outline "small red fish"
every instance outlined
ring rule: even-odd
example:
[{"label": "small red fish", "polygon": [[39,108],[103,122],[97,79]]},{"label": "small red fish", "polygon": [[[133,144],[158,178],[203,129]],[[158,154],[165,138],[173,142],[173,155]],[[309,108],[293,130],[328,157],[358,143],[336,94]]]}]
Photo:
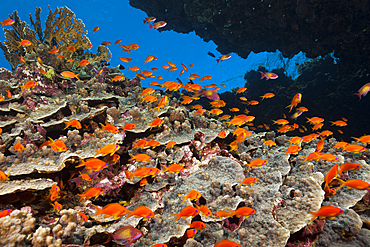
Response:
[{"label": "small red fish", "polygon": [[108,124],[104,126],[101,122],[100,124],[102,127],[102,129],[106,130],[111,133],[115,134],[119,132],[118,127],[117,129],[114,125]]},{"label": "small red fish", "polygon": [[2,171],[0,169],[0,181],[1,183],[7,180],[9,180],[8,176],[10,175],[8,174],[9,175],[6,174]]},{"label": "small red fish", "polygon": [[128,211],[127,218],[125,219],[131,218],[129,217],[136,216],[134,217],[139,218],[143,217],[145,219],[143,219],[144,221],[154,217],[155,216],[154,212],[150,210],[150,209],[145,206],[138,206],[132,211]]},{"label": "small red fish", "polygon": [[179,194],[180,196],[184,197],[184,199],[181,204],[185,202],[188,199],[195,201],[199,199],[201,197],[201,193],[195,190],[191,190],[187,195]]},{"label": "small red fish", "polygon": [[344,213],[345,212],[341,209],[333,206],[323,206],[316,212],[307,212],[313,214],[313,217],[310,222],[311,222],[318,217],[321,219],[327,217],[332,220],[337,216],[338,216]]},{"label": "small red fish", "polygon": [[214,246],[215,247],[241,247],[241,245],[231,241],[227,240],[220,240],[222,241],[218,241]]},{"label": "small red fish", "polygon": [[261,79],[266,78],[266,80],[273,79],[277,79],[278,77],[278,75],[274,73],[270,72],[263,72],[259,71],[261,74]]},{"label": "small red fish", "polygon": [[23,46],[26,47],[31,45],[33,43],[31,41],[27,40],[21,40],[23,41],[19,42],[19,46]]},{"label": "small red fish", "polygon": [[109,166],[108,165],[106,162],[105,162],[99,159],[95,158],[90,158],[85,161],[81,160],[81,164],[79,164],[76,168],[80,167],[85,166],[85,168],[89,169],[93,169],[94,171],[98,171],[103,169]]},{"label": "small red fish", "polygon": [[98,206],[92,205],[95,207],[96,211],[94,215],[91,216],[95,216],[103,214],[105,218],[113,216],[114,217],[118,219],[119,218],[127,214],[130,211],[125,207],[123,206],[118,203],[112,203],[108,204],[102,208],[96,207]]},{"label": "small red fish", "polygon": [[200,221],[195,221],[190,224],[188,223],[186,224],[190,226],[190,228],[194,228],[198,230],[202,230],[206,228],[206,224]]},{"label": "small red fish", "polygon": [[105,191],[104,189],[95,187],[91,187],[93,188],[88,189],[83,193],[85,194],[78,194],[78,195],[80,198],[79,202],[80,201],[84,198],[89,199],[93,197],[95,197],[95,199]]},{"label": "small red fish", "polygon": [[31,81],[27,81],[24,85],[21,86],[22,90],[21,93],[23,93],[23,92],[26,88],[31,89],[31,88],[33,89],[37,84],[37,82],[33,80],[29,80]]},{"label": "small red fish", "polygon": [[94,27],[94,28],[92,32],[93,34],[98,31],[99,31],[99,26],[98,26]]},{"label": "small red fish", "polygon": [[6,19],[5,19],[1,22],[0,23],[1,23],[1,27],[8,25],[11,25],[15,23],[16,22],[12,19],[8,18]]},{"label": "small red fish", "polygon": [[220,57],[217,59],[216,58],[217,63],[221,61],[223,61],[227,59],[231,58],[231,55],[227,54],[225,55],[224,55]]},{"label": "small red fish", "polygon": [[25,149],[25,147],[20,143],[18,142],[14,144],[14,151],[24,151]]},{"label": "small red fish", "polygon": [[361,100],[361,96],[364,96],[365,97],[370,90],[370,82],[368,83],[367,83],[360,88],[357,93],[355,93],[353,94],[359,96],[359,100]]},{"label": "small red fish", "polygon": [[156,22],[152,24],[149,24],[150,29],[155,28],[153,29],[157,29],[156,30],[163,27],[167,25],[167,22],[161,21],[157,22]]},{"label": "small red fish", "polygon": [[78,120],[74,119],[71,119],[73,120],[66,122],[68,121],[64,121],[64,122],[66,125],[67,126],[63,129],[66,129],[70,126],[74,127],[78,129],[81,129],[82,128],[81,124]]},{"label": "small red fish", "polygon": [[104,156],[108,155],[108,154],[112,156],[114,153],[120,149],[120,146],[115,144],[108,144],[104,146],[101,149],[97,150],[96,151],[95,157],[99,155]]},{"label": "small red fish", "polygon": [[4,217],[10,214],[13,210],[14,209],[5,209],[7,210],[0,211],[0,218]]},{"label": "small red fish", "polygon": [[348,189],[353,189],[351,188],[358,190],[370,190],[370,184],[364,181],[357,179],[349,179],[345,181],[342,180],[338,178],[336,179],[341,182],[341,185],[336,189],[338,189],[344,186],[347,186]]},{"label": "small red fish", "polygon": [[171,214],[174,215],[177,217],[174,221],[174,222],[181,218],[185,218],[192,217],[192,218],[199,214],[200,213],[199,209],[195,208],[191,206],[188,206],[184,208],[179,212],[181,213],[175,214]]}]

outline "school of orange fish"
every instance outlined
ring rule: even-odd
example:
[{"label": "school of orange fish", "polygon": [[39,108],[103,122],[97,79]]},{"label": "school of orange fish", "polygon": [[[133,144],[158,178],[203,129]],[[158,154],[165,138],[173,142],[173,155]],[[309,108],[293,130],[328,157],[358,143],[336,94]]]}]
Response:
[{"label": "school of orange fish", "polygon": [[[187,66],[181,62],[181,70],[176,81],[168,81],[161,83],[155,81],[148,84],[172,92],[176,92],[183,100],[179,103],[185,106],[203,97],[210,99],[211,110],[205,110],[201,104],[195,104],[190,107],[200,116],[206,114],[221,121],[226,121],[229,127],[233,127],[232,135],[234,139],[229,145],[231,151],[237,152],[239,145],[254,133],[240,126],[246,125],[253,130],[257,129],[253,124],[254,116],[241,114],[233,116],[227,115],[222,115],[226,104],[220,97],[217,92],[220,88],[215,84],[202,85],[192,82],[198,78],[202,81],[210,80],[212,76],[208,75],[202,77],[189,71],[193,64]],[[326,139],[334,133],[328,130],[318,132],[324,125],[324,119],[320,117],[307,117],[307,123],[312,126],[312,131],[317,132],[308,135],[294,136],[289,139],[290,145],[286,150],[286,155],[295,155],[302,151],[301,143],[308,143],[319,137],[315,152],[309,154],[304,161],[320,161],[335,162],[339,159],[334,154],[322,152]],[[341,165],[334,164],[325,176],[324,189],[326,197],[335,196],[336,192],[344,186],[358,190],[370,190],[370,184],[364,181],[356,179],[342,180],[342,174],[360,169],[362,165],[355,163],[345,163]],[[84,167],[79,173],[78,178],[71,179],[78,184],[83,180],[90,181],[110,163],[119,163],[120,156],[115,153],[121,146],[113,144],[109,144],[96,151],[95,157],[99,156],[104,158],[91,158],[84,160],[80,160],[80,164],[75,168]],[[179,212],[174,212],[174,221],[189,217],[193,218],[201,213],[206,217],[213,215],[221,220],[232,217],[248,217],[259,213],[252,208],[244,206],[233,210],[229,209],[212,212],[204,205],[199,206],[195,204],[191,206],[186,206]],[[102,215],[107,218],[112,216],[116,219],[123,217],[129,218],[133,216],[145,220],[153,218],[156,214],[145,206],[139,206],[131,211],[119,203],[111,203],[101,208],[93,205],[96,211],[92,216]],[[302,133],[308,131],[306,126],[300,126],[292,122],[309,110],[305,106],[298,107],[302,99],[302,94],[296,93],[288,107],[290,113],[293,109],[297,110],[288,118],[285,114],[283,119],[272,120],[273,124],[279,125],[276,131],[281,134],[298,129]],[[181,164],[172,164],[168,166],[162,165],[162,170],[155,167],[141,167],[132,172],[125,170],[127,179],[140,178],[140,186],[145,186],[148,182],[146,177],[153,177],[167,172],[179,174],[185,169]],[[357,143],[370,144],[370,134],[355,139],[356,143],[339,142],[335,145],[336,149],[357,154],[367,151],[366,146]],[[127,247],[141,236],[131,227],[124,227],[109,236],[118,243],[125,243]],[[142,102],[158,102],[157,111],[167,106],[172,95],[168,94],[159,99],[152,95],[156,90],[152,88],[147,88],[141,92]],[[313,216],[311,222],[318,218],[333,218],[344,213],[342,209],[332,206],[323,206],[316,212],[310,212]],[[49,192],[48,199],[55,209],[58,213],[64,206],[57,201],[63,198],[63,185],[54,185]],[[124,126],[120,127],[109,124],[100,124],[102,129],[114,134],[132,130],[136,127],[134,123],[129,123]],[[132,149],[156,148],[161,145],[157,140],[138,139],[132,144]],[[78,194],[80,201],[98,197],[105,193],[103,188],[91,187],[82,194]],[[64,152],[68,149],[62,140],[54,140],[50,138],[38,148],[49,146],[56,152]],[[159,70],[153,67],[152,71],[142,70],[137,66],[130,66],[128,70],[137,72],[136,76],[143,80],[157,77],[152,73]],[[193,221],[186,232],[187,238],[193,238],[197,232],[206,228],[206,223],[199,221]],[[195,202],[202,196],[199,191],[191,190],[186,194],[179,194],[183,199],[182,203],[188,200]],[[144,20],[144,24],[149,24],[151,29],[158,29],[168,24],[162,21],[155,23],[156,17],[149,17]],[[249,162],[247,172],[267,164],[267,160],[258,158]],[[149,162],[152,158],[143,152],[132,156],[129,162]],[[222,240],[213,245],[218,247],[229,246],[241,246],[240,244],[227,240]],[[65,128],[72,128],[81,129],[81,124],[78,120],[74,119],[65,123]],[[157,118],[150,125],[150,130],[161,127],[164,122],[164,118]],[[249,186],[256,182],[257,178],[247,177],[237,186]],[[124,52],[128,53],[139,48],[137,44],[125,45],[120,45]],[[273,73],[260,71],[262,79],[277,79],[278,75]],[[70,71],[63,71],[60,76],[72,79],[79,79],[77,74]],[[361,88],[356,95],[365,97],[370,88],[369,82]],[[31,80],[21,86],[22,91],[35,87],[38,82]],[[347,119],[343,119],[330,122],[332,126],[343,127],[347,125]],[[251,106],[260,104],[257,100],[249,100],[242,95],[239,100]],[[161,68],[170,71],[176,71],[178,68],[176,64],[168,62]],[[13,147],[15,151],[22,151],[26,149],[22,144],[17,142]],[[272,92],[268,92],[261,96],[262,100],[267,100],[275,96]],[[188,72],[189,83],[185,84],[178,78]],[[144,61],[144,65],[158,59],[154,56],[148,55]],[[175,148],[176,142],[170,140],[163,149],[170,149]],[[2,26],[14,24],[14,20],[6,19],[1,22]],[[8,209],[0,212],[0,218],[9,215],[12,210]],[[231,55],[224,55],[217,59],[217,63],[231,58]],[[0,170],[0,178],[2,182],[8,179],[7,174]],[[265,144],[268,148],[277,144],[272,140],[265,140]],[[83,60],[78,63],[79,67],[88,66],[89,60]],[[31,42],[23,39],[18,45],[23,46],[29,46]],[[125,63],[130,63],[133,58],[123,57],[118,58]],[[248,88],[242,87],[237,90],[235,94],[243,94]],[[225,130],[219,132],[218,137],[223,139],[227,137]],[[88,215],[79,212],[82,221],[88,221]],[[123,79],[122,74],[110,79],[115,82]],[[265,124],[257,127],[271,131],[270,126]],[[240,112],[240,108],[230,108],[231,112]],[[58,52],[58,48],[54,47],[50,52],[54,54]],[[158,247],[168,246],[164,243],[152,245]],[[110,41],[103,41],[101,45],[111,45]],[[95,27],[93,33],[99,31],[99,27]],[[69,50],[73,51],[77,48],[70,46]],[[8,99],[13,96],[8,90]],[[164,77],[157,76],[158,81]],[[122,43],[121,39],[114,44]],[[248,109],[243,110],[248,114]]]}]

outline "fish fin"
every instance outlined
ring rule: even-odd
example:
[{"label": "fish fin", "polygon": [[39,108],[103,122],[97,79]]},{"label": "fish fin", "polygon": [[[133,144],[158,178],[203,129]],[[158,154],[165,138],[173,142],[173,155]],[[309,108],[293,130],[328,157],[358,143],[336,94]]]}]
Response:
[{"label": "fish fin", "polygon": [[324,217],[326,216],[320,216],[317,218],[322,219],[326,218]]},{"label": "fish fin", "polygon": [[113,239],[112,236],[112,234],[106,231],[104,232],[108,234],[108,240],[102,244],[105,244],[109,242]]},{"label": "fish fin", "polygon": [[181,218],[180,212],[179,214],[171,213],[171,215],[175,215],[177,218],[172,222],[175,222],[179,219]]},{"label": "fish fin", "polygon": [[101,128],[105,128],[105,127],[102,123],[98,123],[103,127]]},{"label": "fish fin", "polygon": [[328,217],[330,220],[334,220],[335,218],[335,216]]},{"label": "fish fin", "polygon": [[126,219],[127,219],[133,216],[133,212],[129,210],[127,210],[127,214]]},{"label": "fish fin", "polygon": [[131,171],[126,170],[124,171],[127,178],[131,181],[133,177],[133,173],[129,172]]},{"label": "fish fin", "polygon": [[[344,185],[345,187],[345,181],[344,181],[339,178],[334,178],[337,180],[342,184],[338,187],[337,186],[337,190],[343,187]],[[349,188],[348,185],[347,188]]]},{"label": "fish fin", "polygon": [[163,169],[162,173],[166,173],[164,172],[168,171],[168,167],[166,167],[166,166],[161,164],[162,167],[164,167],[164,171]]},{"label": "fish fin", "polygon": [[84,195],[86,194],[78,194],[79,198],[80,197],[79,201],[80,201],[87,196]]},{"label": "fish fin", "polygon": [[64,123],[66,124],[66,128],[65,126],[64,130],[68,128],[70,125],[69,123],[65,122]]}]

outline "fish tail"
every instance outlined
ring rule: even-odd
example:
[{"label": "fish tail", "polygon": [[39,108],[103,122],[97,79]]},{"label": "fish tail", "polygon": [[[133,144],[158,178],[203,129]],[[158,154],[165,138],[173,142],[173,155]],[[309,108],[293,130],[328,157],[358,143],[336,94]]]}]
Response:
[{"label": "fish tail", "polygon": [[96,216],[102,214],[102,209],[97,206],[92,204],[93,208],[94,207],[96,211],[96,213],[92,215],[90,216]]},{"label": "fish tail", "polygon": [[357,143],[361,140],[359,138],[353,137],[352,138],[356,140],[356,144]]},{"label": "fish tail", "polygon": [[127,210],[127,215],[126,219],[127,219],[133,216],[133,211]]},{"label": "fish tail", "polygon": [[154,26],[151,24],[149,24],[150,29],[149,30],[153,28]]},{"label": "fish tail", "polygon": [[261,79],[265,78],[266,76],[264,72],[259,71],[257,71],[261,73]]},{"label": "fish tail", "polygon": [[127,178],[131,181],[133,177],[133,173],[129,172],[131,171],[126,170],[124,171]]},{"label": "fish tail", "polygon": [[109,236],[107,241],[103,243],[103,245],[109,242],[113,239],[112,235],[113,234],[106,231],[104,232],[108,234],[108,236]]},{"label": "fish tail", "polygon": [[216,59],[217,63],[222,59]]},{"label": "fish tail", "polygon": [[175,215],[177,218],[172,222],[175,222],[181,218],[181,214],[180,213],[178,214],[173,213],[170,215]]},{"label": "fish tail", "polygon": [[336,188],[337,190],[343,187],[344,185],[345,187],[345,181],[342,180],[338,178],[334,178],[337,180],[342,184],[340,186]]},{"label": "fish tail", "polygon": [[168,171],[168,167],[166,167],[166,166],[161,164],[161,166],[165,169],[161,172],[164,173],[167,171]]},{"label": "fish tail", "polygon": [[184,197],[184,201],[183,199],[182,203],[179,204],[181,204],[185,202],[187,198],[186,199],[186,195],[180,194],[178,195]]},{"label": "fish tail", "polygon": [[76,168],[81,167],[85,165],[85,161],[83,161],[82,159],[80,160],[81,162],[82,163],[75,167]]},{"label": "fish tail", "polygon": [[312,212],[308,211],[307,212],[313,215],[312,219],[310,220],[308,224],[309,224],[317,218],[316,212]]},{"label": "fish tail", "polygon": [[68,122],[63,122],[66,124],[66,128],[65,126],[64,130],[68,128],[70,125]]},{"label": "fish tail", "polygon": [[101,123],[99,123],[102,127],[104,130],[105,126]]},{"label": "fish tail", "polygon": [[355,93],[352,95],[356,95],[359,96],[359,102],[361,100],[361,96],[363,96],[359,93]]},{"label": "fish tail", "polygon": [[84,195],[86,194],[78,194],[79,198],[80,197],[79,201],[80,201],[87,196]]}]

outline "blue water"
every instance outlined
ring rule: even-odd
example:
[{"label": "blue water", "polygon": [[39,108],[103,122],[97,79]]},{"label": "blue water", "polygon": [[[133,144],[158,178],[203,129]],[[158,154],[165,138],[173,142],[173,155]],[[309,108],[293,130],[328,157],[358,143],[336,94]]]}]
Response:
[{"label": "blue water", "polygon": [[[36,1],[8,0],[2,0],[0,12],[0,20],[6,19],[15,9],[22,20],[30,24],[29,13],[34,14],[36,7],[42,7],[41,20],[43,25],[48,13],[48,4],[54,12],[56,7],[68,6],[76,14],[76,18],[82,19],[88,32],[88,36],[94,47],[92,49],[94,53],[102,41],[109,41],[113,44],[108,46],[112,53],[111,67],[120,64],[126,66],[137,66],[142,70],[150,70],[153,66],[161,69],[153,74],[164,76],[164,80],[148,79],[142,81],[142,85],[146,86],[153,81],[163,82],[167,80],[176,80],[181,70],[181,62],[186,65],[194,64],[194,68],[189,68],[190,72],[201,76],[212,75],[212,80],[201,82],[197,79],[193,81],[202,85],[213,84],[226,84],[227,88],[221,88],[219,93],[237,87],[244,87],[244,74],[251,70],[257,70],[259,65],[271,70],[284,67],[287,75],[295,79],[298,75],[295,64],[308,60],[302,52],[290,59],[284,58],[279,51],[272,53],[265,52],[257,54],[251,53],[246,60],[231,52],[232,58],[217,64],[216,59],[206,54],[210,51],[217,57],[222,56],[216,49],[216,45],[212,42],[205,42],[193,32],[188,34],[180,34],[173,31],[165,31],[149,30],[148,25],[144,25],[142,20],[147,16],[145,12],[131,7],[127,1],[86,1],[52,1],[40,0]],[[117,45],[113,45],[117,39],[122,39],[121,45],[137,44],[141,47],[131,53],[126,53]],[[174,63],[179,67],[177,71],[169,72],[161,68],[167,60]],[[11,68],[0,50],[0,67]],[[143,62],[149,54],[157,57],[158,61],[153,61],[144,65]],[[127,64],[120,61],[117,57],[125,57],[134,58],[131,62]],[[135,77],[135,72],[122,70],[129,78]],[[186,77],[190,73],[185,73],[180,77],[183,82],[188,82]],[[99,26],[100,30],[92,35],[92,31],[95,26]],[[0,31],[0,40],[4,41],[4,34]],[[167,24],[171,28],[171,23]]]}]

